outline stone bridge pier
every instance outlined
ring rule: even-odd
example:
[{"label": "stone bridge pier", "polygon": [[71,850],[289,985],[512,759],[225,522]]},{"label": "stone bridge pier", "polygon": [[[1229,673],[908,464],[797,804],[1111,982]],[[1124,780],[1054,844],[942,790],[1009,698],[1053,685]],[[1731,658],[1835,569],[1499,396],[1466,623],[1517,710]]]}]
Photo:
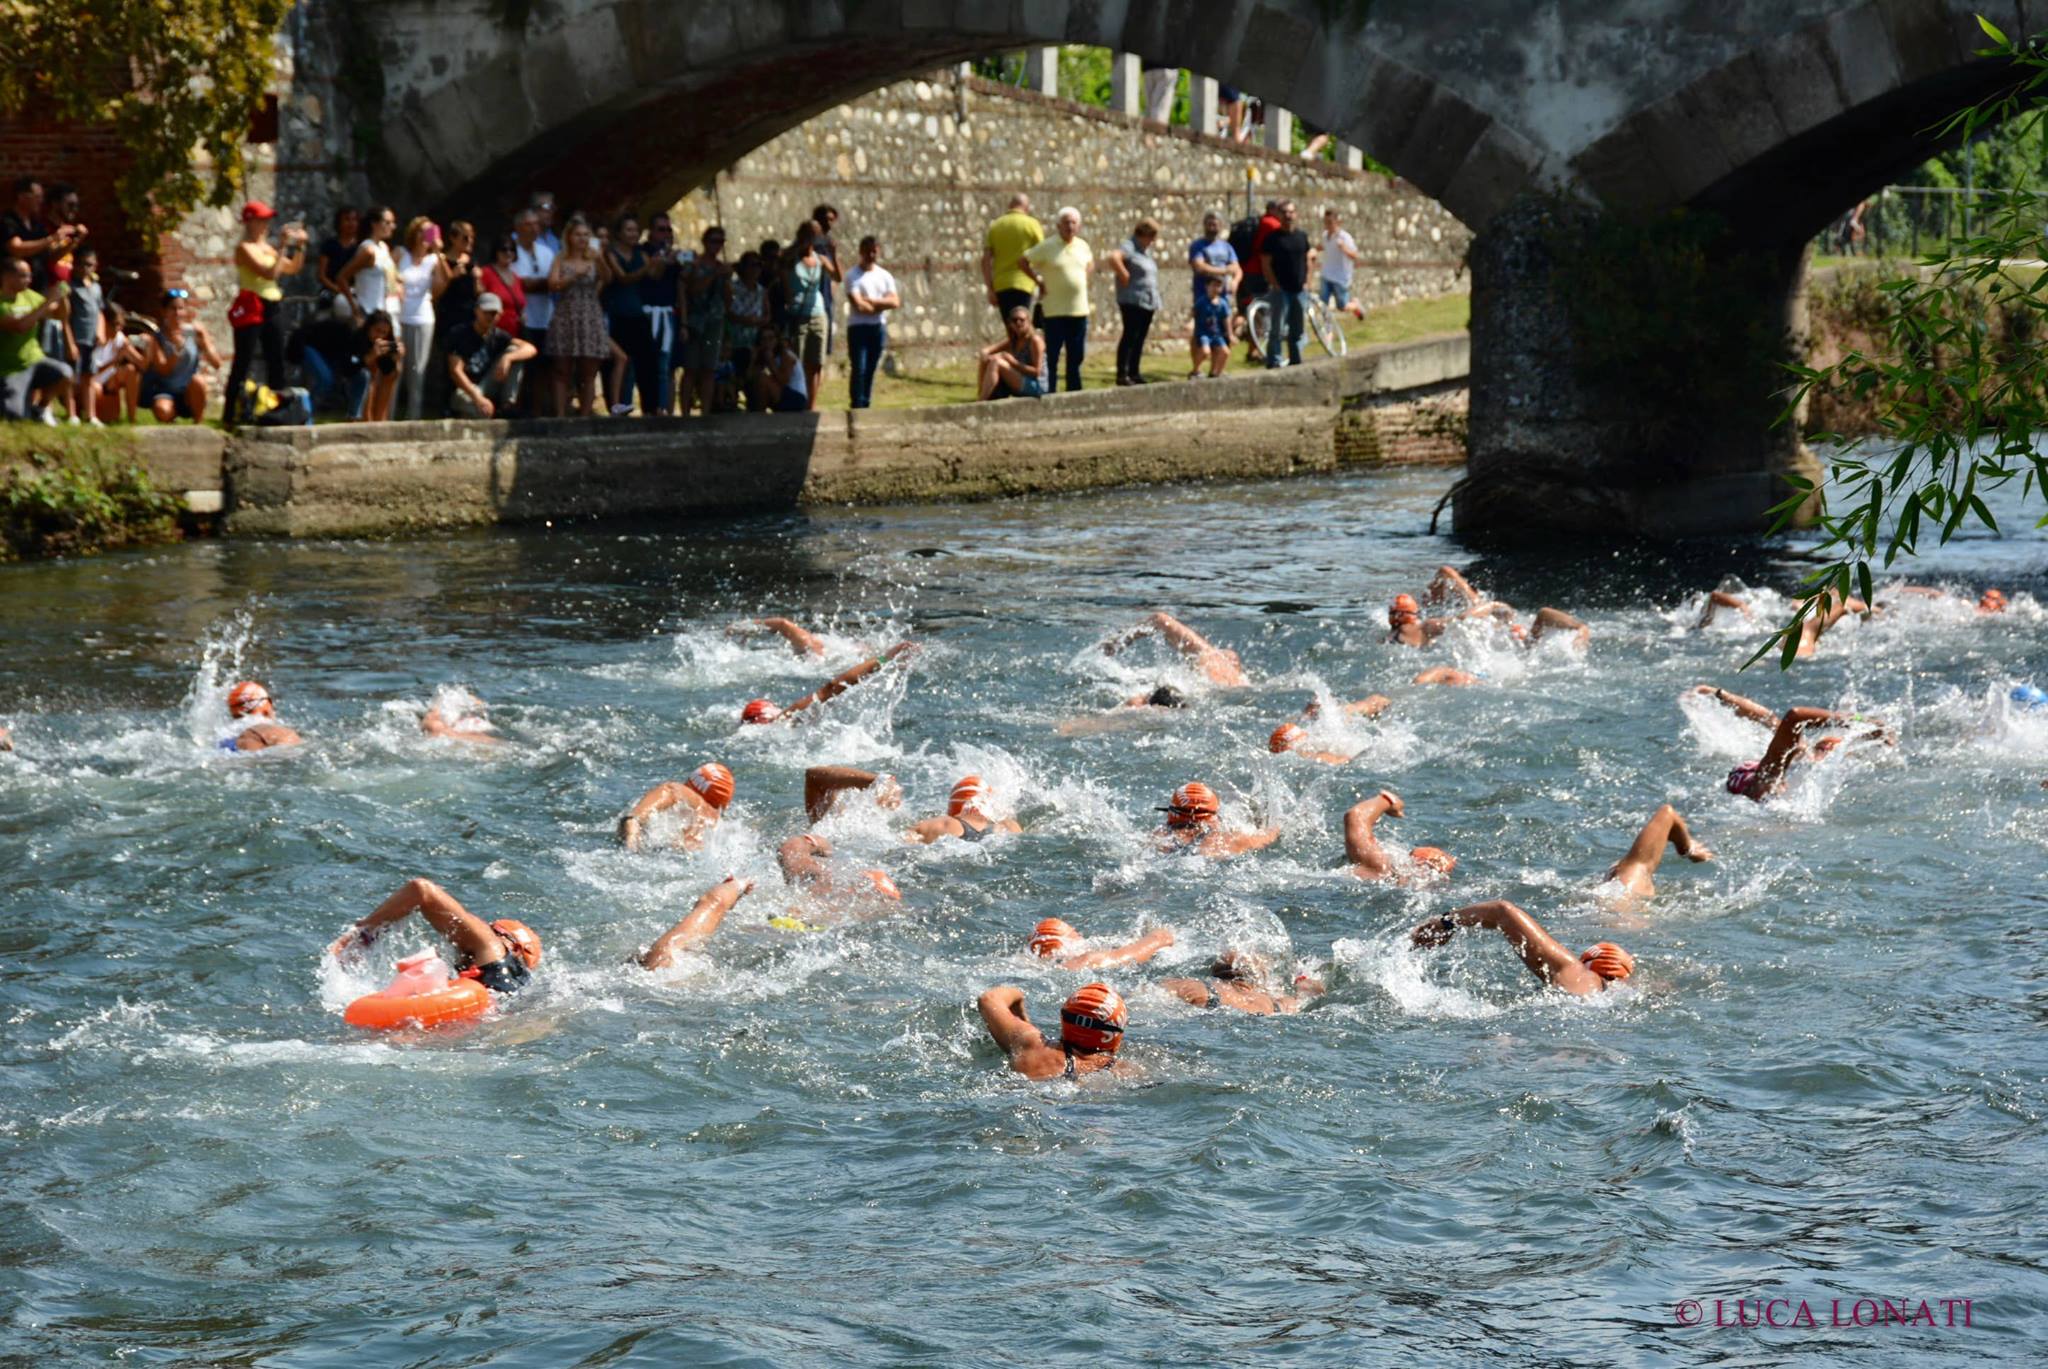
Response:
[{"label": "stone bridge pier", "polygon": [[[494,222],[536,185],[595,211],[672,201],[754,147],[820,111],[906,75],[986,54],[1061,43],[1093,44],[1224,79],[1362,147],[1474,229],[1470,465],[1453,517],[1462,535],[1541,537],[1564,531],[1661,536],[1756,531],[1785,492],[1777,476],[1806,460],[1777,415],[1768,366],[1744,394],[1727,392],[1769,340],[1798,330],[1803,243],[1832,217],[1939,148],[1926,130],[1962,103],[1997,89],[2007,72],[1981,56],[1980,11],[2011,34],[2048,28],[2048,0],[1380,0],[415,0],[302,0],[298,70],[327,80],[329,118],[352,128],[379,197]],[[1658,288],[1621,225],[1668,223],[1675,212],[1716,232],[1693,240],[1692,267],[1725,274],[1723,289],[1674,295],[1677,344],[1700,354],[1699,384],[1672,386],[1672,339],[1640,336],[1588,268]],[[1612,354],[1641,346],[1645,384],[1632,386]],[[978,187],[993,214],[1005,187]],[[1604,262],[1574,243],[1603,243]]]}]

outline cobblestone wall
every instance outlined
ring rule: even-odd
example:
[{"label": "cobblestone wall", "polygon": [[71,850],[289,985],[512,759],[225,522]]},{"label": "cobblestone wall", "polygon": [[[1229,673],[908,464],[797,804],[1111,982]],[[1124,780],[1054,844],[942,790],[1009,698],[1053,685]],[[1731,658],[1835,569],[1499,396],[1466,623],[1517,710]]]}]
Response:
[{"label": "cobblestone wall", "polygon": [[[1269,198],[1294,197],[1309,228],[1320,234],[1320,209],[1334,204],[1364,255],[1353,290],[1369,307],[1466,289],[1462,266],[1470,232],[1444,209],[1401,180],[1288,157],[949,72],[889,86],[837,108],[763,145],[675,208],[678,232],[689,243],[708,222],[722,222],[735,245],[753,246],[766,237],[786,242],[813,205],[829,201],[842,215],[836,235],[849,266],[854,243],[869,232],[882,238],[886,263],[902,285],[906,305],[891,321],[892,364],[905,370],[959,357],[997,334],[978,270],[983,231],[1017,189],[1025,190],[1048,226],[1058,207],[1071,204],[1083,213],[1082,234],[1100,255],[1121,243],[1140,216],[1160,222],[1164,309],[1153,325],[1153,352],[1184,347],[1192,292],[1185,250],[1211,207],[1233,220]],[[1119,326],[1111,278],[1105,271],[1091,288],[1093,346],[1111,348]]]}]

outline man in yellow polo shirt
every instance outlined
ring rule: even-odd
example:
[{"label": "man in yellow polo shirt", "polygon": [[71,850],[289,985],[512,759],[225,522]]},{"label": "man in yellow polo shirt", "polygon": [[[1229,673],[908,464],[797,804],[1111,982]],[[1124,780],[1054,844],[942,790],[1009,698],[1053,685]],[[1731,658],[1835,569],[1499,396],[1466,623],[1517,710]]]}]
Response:
[{"label": "man in yellow polo shirt", "polygon": [[1046,393],[1056,392],[1061,355],[1065,352],[1067,390],[1079,391],[1090,309],[1086,277],[1093,264],[1092,248],[1079,236],[1080,218],[1078,210],[1067,206],[1059,211],[1056,221],[1057,236],[1033,246],[1024,253],[1024,267],[1039,284],[1042,294],[1043,331],[1046,339]]},{"label": "man in yellow polo shirt", "polygon": [[1022,254],[1045,239],[1042,225],[1031,215],[1028,195],[1020,192],[1012,197],[1008,211],[988,226],[981,268],[991,305],[1004,317],[1016,306],[1031,307],[1035,292],[1035,281],[1022,263]]}]

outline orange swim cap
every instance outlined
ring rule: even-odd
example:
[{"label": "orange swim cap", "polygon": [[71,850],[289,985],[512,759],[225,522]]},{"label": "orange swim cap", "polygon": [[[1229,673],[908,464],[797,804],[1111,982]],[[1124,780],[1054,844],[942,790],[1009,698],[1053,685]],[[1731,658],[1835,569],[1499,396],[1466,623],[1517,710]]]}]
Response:
[{"label": "orange swim cap", "polygon": [[1612,981],[1624,980],[1632,974],[1635,963],[1631,954],[1613,943],[1600,942],[1581,953],[1581,962],[1605,980]]},{"label": "orange swim cap", "polygon": [[1202,782],[1190,782],[1174,790],[1165,809],[1167,826],[1176,828],[1189,827],[1215,822],[1220,814],[1220,804],[1215,792]]},{"label": "orange swim cap", "polygon": [[1410,856],[1414,861],[1444,875],[1449,875],[1456,865],[1456,858],[1439,848],[1431,846],[1418,846],[1411,849]]},{"label": "orange swim cap", "polygon": [[879,894],[889,900],[900,901],[902,896],[899,888],[887,873],[878,869],[872,869],[865,872]]},{"label": "orange swim cap", "polygon": [[762,698],[750,701],[743,707],[741,718],[742,724],[764,724],[774,722],[782,716],[782,710],[769,700]]},{"label": "orange swim cap", "polygon": [[1068,999],[1061,1010],[1061,1041],[1076,1050],[1092,1052],[1114,1052],[1120,1045],[1127,1018],[1126,1005],[1118,992],[1106,984],[1096,982],[1083,986]]},{"label": "orange swim cap", "polygon": [[1977,608],[1980,612],[1991,613],[2002,612],[2008,605],[2007,598],[2003,591],[1995,587],[1986,589],[1978,602]]},{"label": "orange swim cap", "polygon": [[492,931],[500,936],[524,962],[529,970],[537,968],[542,960],[542,942],[538,934],[524,922],[516,919],[498,919],[489,924]]},{"label": "orange swim cap", "polygon": [[686,786],[700,794],[715,808],[722,810],[732,799],[735,789],[735,782],[731,770],[722,764],[713,762],[700,765],[686,782]]},{"label": "orange swim cap", "polygon": [[1275,754],[1281,754],[1289,751],[1306,736],[1305,730],[1297,724],[1283,723],[1275,729],[1269,738],[1269,751]]},{"label": "orange swim cap", "polygon": [[986,786],[979,776],[970,774],[962,778],[952,789],[947,810],[949,816],[956,817],[987,794]]},{"label": "orange swim cap", "polygon": [[1419,604],[1412,595],[1404,593],[1398,595],[1391,601],[1388,612],[1390,623],[1398,623],[1404,619],[1418,618],[1420,613]]},{"label": "orange swim cap", "polygon": [[1077,929],[1062,919],[1051,917],[1041,920],[1035,927],[1029,944],[1032,952],[1043,957],[1055,956],[1069,944],[1080,939]]},{"label": "orange swim cap", "polygon": [[263,685],[253,681],[243,681],[233,686],[228,693],[226,702],[231,717],[238,718],[249,715],[274,716],[272,701]]}]

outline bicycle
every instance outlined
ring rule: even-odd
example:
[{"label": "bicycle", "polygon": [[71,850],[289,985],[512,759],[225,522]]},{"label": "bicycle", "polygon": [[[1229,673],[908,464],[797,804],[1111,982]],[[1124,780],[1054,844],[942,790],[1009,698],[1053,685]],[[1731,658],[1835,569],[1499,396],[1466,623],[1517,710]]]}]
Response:
[{"label": "bicycle", "polygon": [[[1330,357],[1341,358],[1348,355],[1348,340],[1341,325],[1341,315],[1327,301],[1311,297],[1306,301],[1305,316],[1306,329]],[[1262,353],[1270,322],[1270,303],[1264,295],[1252,300],[1245,312],[1245,322],[1254,345]]]}]

